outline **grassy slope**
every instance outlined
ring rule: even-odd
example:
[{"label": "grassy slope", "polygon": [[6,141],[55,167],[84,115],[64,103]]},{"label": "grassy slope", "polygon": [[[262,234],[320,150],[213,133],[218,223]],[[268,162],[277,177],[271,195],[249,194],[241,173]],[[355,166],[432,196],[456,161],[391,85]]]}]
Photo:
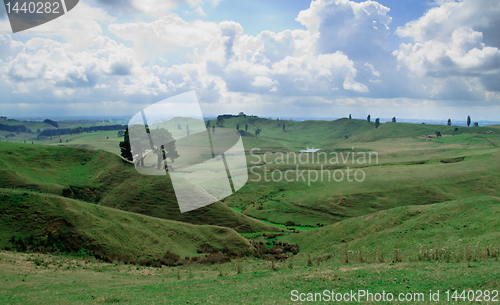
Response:
[{"label": "grassy slope", "polygon": [[54,232],[67,235],[68,242],[78,243],[87,250],[98,250],[110,257],[149,258],[161,258],[168,250],[184,257],[196,255],[196,247],[203,243],[208,243],[220,249],[226,247],[241,253],[248,252],[250,248],[249,242],[242,237],[232,229],[214,226],[195,225],[160,219],[99,206],[84,202],[52,195],[29,192],[0,189],[0,247],[14,246],[9,240],[13,237],[25,239],[32,235],[36,238],[42,238],[50,232]]},{"label": "grassy slope", "polygon": [[[161,269],[101,263],[90,260],[77,260],[61,257],[0,252],[0,281],[2,285],[0,292],[0,302],[7,304],[107,304],[115,303],[128,304],[297,304],[291,300],[291,290],[297,290],[304,293],[321,293],[325,290],[347,293],[351,290],[368,290],[372,293],[391,293],[397,297],[399,293],[424,293],[425,297],[424,301],[406,303],[423,304],[431,304],[458,303],[446,301],[445,290],[458,290],[460,294],[464,290],[497,290],[500,283],[500,269],[496,260],[465,263],[426,262],[408,263],[360,263],[339,264],[331,260],[306,268],[306,261],[298,259],[293,261],[293,268],[289,268],[289,261],[285,264],[277,263],[278,271],[271,270],[267,264],[254,260],[245,260],[241,261],[242,273],[237,275],[237,261],[217,266],[185,266]],[[429,302],[429,290],[440,291],[440,302]],[[362,302],[366,304],[390,304],[387,302]],[[341,304],[350,304],[354,302],[337,302]],[[482,302],[488,304],[493,302]]]},{"label": "grassy slope", "polygon": [[462,200],[458,200],[430,205],[400,207],[346,220],[314,230],[290,235],[282,239],[287,241],[301,244],[301,250],[317,254],[329,252],[333,253],[346,248],[367,251],[382,249],[386,253],[395,248],[411,253],[415,253],[421,250],[423,246],[429,248],[448,248],[456,250],[465,245],[478,246],[482,249],[487,246],[491,250],[500,246],[500,233],[498,229],[500,225],[500,197],[483,196]]},{"label": "grassy slope", "polygon": [[81,149],[23,144],[0,143],[0,187],[11,188],[31,189],[56,195],[62,195],[65,188],[71,187],[76,198],[106,206],[156,217],[198,224],[220,225],[233,228],[241,232],[262,231],[273,231],[275,228],[236,212],[219,202],[203,208],[186,213],[180,213],[172,186],[168,176],[147,176],[139,174],[131,163],[125,162],[116,156],[102,151],[94,151]]}]

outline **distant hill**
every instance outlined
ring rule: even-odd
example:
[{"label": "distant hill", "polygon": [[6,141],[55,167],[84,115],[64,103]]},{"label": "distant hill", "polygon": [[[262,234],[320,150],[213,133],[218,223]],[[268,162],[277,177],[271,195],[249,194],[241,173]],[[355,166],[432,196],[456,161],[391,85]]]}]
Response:
[{"label": "distant hill", "polygon": [[[434,136],[437,130],[443,135],[455,135],[477,133],[485,133],[490,131],[499,132],[494,126],[476,127],[469,127],[425,124],[395,123],[388,122],[380,124],[379,128],[375,128],[374,117],[370,123],[365,120],[343,118],[332,121],[313,120],[307,121],[299,121],[246,117],[241,117],[224,118],[224,128],[235,128],[238,124],[241,130],[245,130],[245,125],[249,126],[247,132],[254,133],[256,129],[261,129],[260,135],[255,138],[245,138],[246,149],[253,147],[268,149],[288,151],[297,151],[307,147],[328,148],[334,143],[345,143],[347,147],[350,143],[361,142],[370,142],[392,138],[415,138],[425,136]],[[285,123],[285,129],[282,128]]]}]

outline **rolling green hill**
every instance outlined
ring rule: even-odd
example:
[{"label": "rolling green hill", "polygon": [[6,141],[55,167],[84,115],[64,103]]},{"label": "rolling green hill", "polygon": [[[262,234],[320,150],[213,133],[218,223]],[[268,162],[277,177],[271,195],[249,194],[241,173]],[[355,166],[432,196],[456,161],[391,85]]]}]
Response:
[{"label": "rolling green hill", "polygon": [[442,249],[443,253],[447,250],[457,252],[464,251],[467,247],[479,254],[481,251],[498,252],[500,245],[500,197],[486,196],[482,196],[461,200],[457,200],[422,206],[412,206],[400,207],[342,221],[335,224],[312,230],[290,235],[279,240],[301,244],[301,251],[309,252],[318,255],[326,253],[340,253],[345,249],[356,251],[371,252],[381,251],[387,254],[397,248],[408,257],[429,249]]},{"label": "rolling green hill", "polygon": [[268,231],[277,229],[236,212],[220,202],[186,213],[180,213],[171,182],[168,176],[147,176],[138,173],[132,164],[123,160],[117,156],[106,152],[62,147],[7,143],[0,143],[0,187],[5,188],[28,189],[81,200],[101,205],[160,218],[199,224],[219,225],[232,228],[241,232]]},{"label": "rolling green hill", "polygon": [[99,257],[142,259],[163,257],[168,250],[183,257],[197,255],[197,248],[201,245],[208,244],[219,249],[226,248],[230,251],[246,254],[251,253],[251,247],[248,241],[231,229],[222,227],[190,224],[160,219],[113,209],[58,196],[33,192],[0,189],[0,248],[14,248],[24,243],[33,250],[43,246],[48,251],[60,250],[68,252],[85,250],[90,252],[99,253]]},{"label": "rolling green hill", "polygon": [[[330,149],[343,145],[350,148],[351,144],[373,142],[386,139],[418,138],[424,135],[435,137],[435,132],[439,131],[442,135],[456,135],[478,133],[485,133],[491,131],[499,132],[493,126],[479,127],[469,127],[423,124],[397,123],[383,123],[376,129],[374,122],[368,122],[364,120],[342,118],[334,121],[307,121],[273,120],[261,118],[245,117],[237,117],[224,120],[224,127],[236,129],[237,123],[243,131],[248,124],[248,132],[254,133],[256,129],[262,129],[259,137],[243,137],[246,148],[258,147],[265,150],[286,151],[296,151],[310,147]],[[283,131],[283,124],[286,125]]]}]

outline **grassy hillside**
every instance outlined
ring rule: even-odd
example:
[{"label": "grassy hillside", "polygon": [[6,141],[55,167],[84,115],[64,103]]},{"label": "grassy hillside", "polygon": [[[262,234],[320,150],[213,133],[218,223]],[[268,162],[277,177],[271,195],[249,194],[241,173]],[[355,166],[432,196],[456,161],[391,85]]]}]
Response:
[{"label": "grassy hillside", "polygon": [[197,247],[203,244],[208,244],[219,249],[227,248],[231,251],[242,253],[250,253],[250,244],[232,229],[205,225],[200,226],[160,219],[113,209],[58,196],[31,192],[0,189],[0,248],[15,248],[22,244],[31,245],[32,250],[42,246],[53,251],[57,248],[62,251],[78,251],[82,248],[88,251],[101,252],[100,256],[137,259],[154,258],[161,258],[168,251],[175,253],[183,257],[196,255]]},{"label": "grassy hillside", "polygon": [[0,186],[4,188],[14,188],[34,190],[55,195],[78,199],[97,204],[166,219],[174,220],[197,224],[205,224],[226,226],[242,232],[265,231],[272,231],[277,229],[236,212],[219,202],[203,208],[186,213],[180,213],[171,182],[168,176],[148,176],[139,174],[132,164],[124,161],[117,156],[106,152],[80,149],[26,144],[0,143]]},{"label": "grassy hillside", "polygon": [[281,239],[301,245],[301,251],[309,252],[318,255],[326,253],[334,253],[338,256],[345,248],[353,251],[374,252],[381,251],[387,255],[392,253],[394,249],[399,249],[405,257],[410,257],[432,249],[441,249],[443,253],[447,251],[465,255],[465,248],[469,247],[471,251],[478,253],[485,251],[498,253],[500,245],[500,233],[498,229],[500,225],[500,197],[484,196],[467,199],[440,203],[432,205],[400,207],[342,221],[335,224],[316,229],[294,234]]},{"label": "grassy hillside", "polygon": [[[424,205],[483,195],[500,196],[500,175],[497,169],[500,165],[500,148],[459,149],[432,147],[427,147],[427,150],[414,150],[407,152],[394,152],[380,153],[379,163],[367,164],[339,164],[333,165],[326,162],[310,164],[280,164],[272,163],[253,167],[249,176],[250,180],[240,191],[225,201],[228,205],[239,209],[245,214],[261,219],[283,224],[289,221],[304,225],[329,224],[346,218],[359,216],[399,206],[414,205]],[[351,183],[346,177],[340,182],[326,176],[339,169],[346,176],[347,166],[351,169]],[[272,172],[279,171],[276,177],[291,169],[290,180],[272,180]],[[362,170],[366,178],[361,182],[354,181],[353,175],[355,170]],[[329,171],[322,180],[315,176],[320,174],[320,166]],[[312,182],[308,182],[308,171],[311,171]],[[468,139],[468,135],[463,135],[469,140],[477,141],[477,138]],[[296,176],[303,171],[304,178]],[[456,140],[462,140],[456,135]],[[274,160],[271,155],[268,160]]]},{"label": "grassy hillside", "polygon": [[[292,289],[302,293],[321,294],[326,290],[344,294],[351,291],[364,290],[373,294],[382,292],[411,297],[411,301],[400,303],[431,304],[462,304],[461,299],[447,299],[446,291],[451,289],[450,298],[454,292],[485,290],[497,290],[500,283],[500,270],[498,261],[493,259],[458,263],[441,261],[402,263],[351,262],[346,264],[333,260],[321,261],[307,267],[307,259],[297,259],[283,263],[276,263],[274,270],[271,264],[253,259],[235,260],[223,265],[210,266],[188,265],[172,268],[156,268],[104,263],[95,261],[45,255],[12,253],[0,251],[1,282],[0,301],[5,304],[115,304],[297,304],[291,298]],[[429,290],[440,291],[440,302],[430,301]],[[389,302],[367,302],[363,299],[362,304],[389,304]],[[415,293],[423,293],[425,297],[414,301]],[[354,302],[337,302],[341,304],[349,304]],[[489,305],[494,302],[481,302]]]},{"label": "grassy hillside", "polygon": [[[398,139],[405,138],[417,138],[424,135],[435,137],[435,132],[439,131],[442,135],[456,135],[476,133],[484,133],[498,130],[490,126],[482,127],[469,127],[423,124],[397,123],[383,123],[376,129],[374,122],[368,122],[364,120],[350,119],[340,119],[333,121],[312,121],[270,120],[271,119],[238,117],[224,120],[224,127],[234,129],[238,125],[243,131],[248,124],[248,132],[254,133],[256,129],[262,129],[259,137],[244,137],[246,148],[257,147],[264,149],[297,151],[308,146],[325,149],[330,149],[343,145],[349,148],[353,143],[372,142],[392,138]],[[285,123],[285,129],[282,128]]]}]

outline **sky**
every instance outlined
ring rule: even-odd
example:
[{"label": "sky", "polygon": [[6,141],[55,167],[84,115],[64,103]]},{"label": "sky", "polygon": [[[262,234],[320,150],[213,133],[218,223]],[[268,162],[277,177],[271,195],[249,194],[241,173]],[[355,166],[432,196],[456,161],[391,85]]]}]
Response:
[{"label": "sky", "polygon": [[29,30],[13,33],[4,7],[0,8],[0,115],[16,117],[107,116],[132,116],[143,108],[173,96],[195,90],[206,116],[243,112],[263,117],[332,118],[345,117],[351,114],[355,118],[370,117],[447,120],[465,120],[468,114],[475,120],[500,121],[500,1],[496,0],[388,0],[368,1],[330,0],[256,0],[248,1],[214,0],[81,0],[76,7],[61,17]]}]

